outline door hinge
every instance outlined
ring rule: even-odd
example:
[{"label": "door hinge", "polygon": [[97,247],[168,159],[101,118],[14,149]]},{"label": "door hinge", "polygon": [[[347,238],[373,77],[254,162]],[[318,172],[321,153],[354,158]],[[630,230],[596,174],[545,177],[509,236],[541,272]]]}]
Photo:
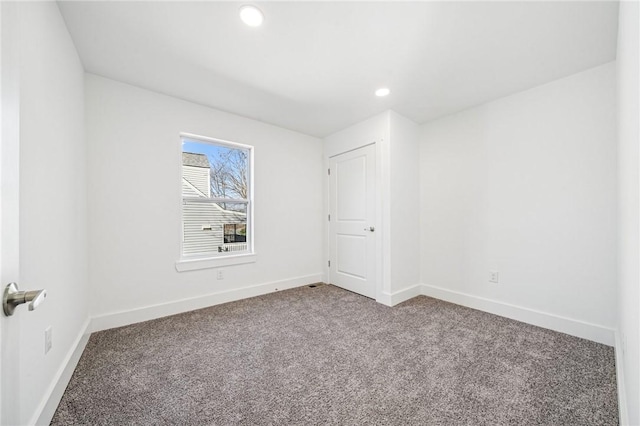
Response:
[{"label": "door hinge", "polygon": [[330,259],[328,262],[328,267],[332,266],[330,264]]},{"label": "door hinge", "polygon": [[330,213],[328,216],[328,221],[330,221]]},{"label": "door hinge", "polygon": [[330,169],[328,169],[328,175],[330,175]]}]

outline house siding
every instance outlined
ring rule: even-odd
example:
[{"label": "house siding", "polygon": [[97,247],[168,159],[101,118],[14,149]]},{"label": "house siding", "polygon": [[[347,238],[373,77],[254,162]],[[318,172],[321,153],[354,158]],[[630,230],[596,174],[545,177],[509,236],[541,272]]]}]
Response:
[{"label": "house siding", "polygon": [[[183,181],[183,195],[189,195],[196,196],[200,195],[186,184],[185,180],[207,197],[210,197],[209,168],[196,167],[183,165],[182,171]],[[185,185],[188,191],[193,192],[189,194],[185,194]]]},{"label": "house siding", "polygon": [[[239,247],[244,246],[246,249],[246,244],[224,244],[224,237],[223,232],[224,224],[234,224],[246,223],[246,216],[238,213],[228,212],[218,207],[216,204],[203,202],[185,200],[183,203],[183,256],[219,253],[219,247]],[[210,227],[211,229],[202,229]]]}]

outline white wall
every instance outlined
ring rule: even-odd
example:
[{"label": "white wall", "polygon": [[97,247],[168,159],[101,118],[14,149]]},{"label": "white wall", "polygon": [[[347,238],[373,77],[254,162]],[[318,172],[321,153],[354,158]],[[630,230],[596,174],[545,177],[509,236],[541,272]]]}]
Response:
[{"label": "white wall", "polygon": [[[611,335],[616,323],[616,192],[616,146],[615,63],[610,63],[423,125],[420,154],[421,184],[421,277],[425,285],[443,288],[443,294],[486,299],[568,319],[600,327]],[[489,270],[499,271],[500,284],[488,283]]]},{"label": "white wall", "polygon": [[[88,145],[91,313],[97,317],[140,309],[140,314],[121,318],[124,323],[172,313],[222,301],[215,294],[229,292],[240,296],[253,293],[242,290],[260,284],[273,283],[270,290],[320,280],[322,275],[322,145],[319,139],[106,79],[95,75],[86,74],[86,126]],[[215,268],[177,273],[174,265],[180,254],[181,226],[181,157],[180,132],[186,132],[255,146],[255,247],[258,260],[254,263],[224,267],[224,280],[217,280]],[[103,327],[117,325],[118,321],[102,322]],[[165,303],[165,307],[145,309]]]},{"label": "white wall", "polygon": [[619,384],[623,386],[621,390],[621,402],[626,399],[627,407],[621,405],[621,414],[625,414],[622,410],[627,410],[629,425],[640,425],[640,358],[639,341],[640,326],[639,311],[640,305],[639,284],[640,252],[638,248],[640,211],[638,199],[640,195],[638,164],[640,131],[639,88],[638,81],[640,77],[639,63],[639,24],[640,18],[638,2],[622,1],[620,5],[617,61],[618,93],[619,179],[619,289],[617,309],[620,344],[623,354],[618,357]]},{"label": "white wall", "polygon": [[[31,423],[35,421],[69,356],[83,332],[88,318],[87,228],[86,165],[84,129],[84,71],[62,18],[55,2],[20,3],[20,228],[20,285],[23,290],[46,288],[49,296],[34,312],[29,312],[25,306],[19,307],[21,329],[20,390],[20,423]],[[49,326],[53,327],[53,346],[49,354],[44,355],[44,329]]]},{"label": "white wall", "polygon": [[419,180],[419,126],[412,121],[392,111],[390,115],[390,216],[391,273],[390,288],[392,294],[420,284],[420,258],[419,205],[420,201]]},{"label": "white wall", "polygon": [[388,140],[390,137],[390,120],[389,116],[390,112],[387,111],[355,124],[324,138],[323,143],[325,156],[330,157],[371,144],[380,142],[382,140]]}]

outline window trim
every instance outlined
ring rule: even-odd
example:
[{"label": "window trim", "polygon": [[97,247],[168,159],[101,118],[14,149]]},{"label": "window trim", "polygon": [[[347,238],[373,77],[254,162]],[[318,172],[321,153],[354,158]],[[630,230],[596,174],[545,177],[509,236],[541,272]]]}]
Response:
[{"label": "window trim", "polygon": [[178,272],[188,271],[212,268],[217,268],[236,265],[252,263],[256,262],[257,256],[255,252],[250,253],[245,253],[233,255],[224,255],[213,257],[206,257],[182,259],[175,262],[175,267]]},{"label": "window trim", "polygon": [[[236,200],[232,199],[209,198],[205,200],[200,198],[196,200],[195,197],[184,197],[181,189],[179,194],[180,216],[180,222],[181,228],[180,233],[179,256],[175,264],[176,269],[178,272],[250,263],[256,262],[256,256],[254,242],[255,229],[254,212],[254,150],[253,146],[216,138],[208,137],[180,131],[179,138],[180,143],[178,156],[179,162],[179,182],[181,182],[183,170],[182,155],[182,145],[185,140],[219,145],[235,149],[243,149],[249,151],[248,172],[248,193],[247,199]],[[246,242],[248,250],[241,252],[234,252],[228,253],[185,256],[183,248],[184,236],[184,217],[182,211],[185,198],[191,201],[210,202],[222,201],[247,203],[247,225],[248,237]]]}]

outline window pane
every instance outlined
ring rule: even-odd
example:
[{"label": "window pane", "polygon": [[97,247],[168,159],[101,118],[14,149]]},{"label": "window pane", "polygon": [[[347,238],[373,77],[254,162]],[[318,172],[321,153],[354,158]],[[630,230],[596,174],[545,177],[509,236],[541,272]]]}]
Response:
[{"label": "window pane", "polygon": [[251,148],[229,142],[182,137],[182,184],[183,206],[183,256],[222,256],[236,252],[249,252],[248,244],[251,220],[247,218],[251,196],[250,180]]},{"label": "window pane", "polygon": [[241,148],[237,148],[183,139],[183,196],[190,196],[239,199],[248,199],[249,150]]},{"label": "window pane", "polygon": [[183,200],[183,224],[184,228],[183,255],[187,256],[204,255],[216,255],[247,251],[247,203],[219,203]]}]

